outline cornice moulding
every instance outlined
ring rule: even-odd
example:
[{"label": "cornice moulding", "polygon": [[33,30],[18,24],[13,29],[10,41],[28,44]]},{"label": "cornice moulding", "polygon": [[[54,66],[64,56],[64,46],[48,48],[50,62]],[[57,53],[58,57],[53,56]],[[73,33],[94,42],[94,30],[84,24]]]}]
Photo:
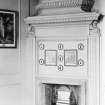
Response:
[{"label": "cornice moulding", "polygon": [[88,21],[97,20],[99,15],[98,13],[94,12],[90,13],[81,13],[69,14],[59,15],[45,16],[37,16],[29,17],[25,18],[26,25],[27,24],[31,24],[38,25],[45,24],[49,24],[64,23],[69,23],[73,22],[71,23],[76,22],[84,22]]}]

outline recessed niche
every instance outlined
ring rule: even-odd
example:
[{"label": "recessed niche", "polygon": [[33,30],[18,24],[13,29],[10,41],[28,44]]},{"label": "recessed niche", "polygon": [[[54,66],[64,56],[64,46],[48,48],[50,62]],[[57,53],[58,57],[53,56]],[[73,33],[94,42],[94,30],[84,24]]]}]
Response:
[{"label": "recessed niche", "polygon": [[44,102],[43,105],[81,105],[81,95],[82,91],[81,93],[82,90],[81,85],[72,85],[58,84],[42,84],[44,88],[41,89],[43,89],[42,92],[42,96],[41,94],[42,98],[43,100],[44,98]]}]

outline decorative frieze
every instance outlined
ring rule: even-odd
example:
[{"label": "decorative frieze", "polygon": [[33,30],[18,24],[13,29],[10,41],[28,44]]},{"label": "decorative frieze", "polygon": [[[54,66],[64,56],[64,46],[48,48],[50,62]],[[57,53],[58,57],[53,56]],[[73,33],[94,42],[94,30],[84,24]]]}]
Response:
[{"label": "decorative frieze", "polygon": [[92,13],[85,13],[71,14],[73,15],[69,14],[60,15],[46,16],[41,16],[31,17],[27,17],[25,20],[27,24],[41,25],[44,24],[53,24],[62,23],[66,23],[81,22],[86,22],[96,20],[98,19],[99,14],[95,12],[90,12]]},{"label": "decorative frieze", "polygon": [[[38,14],[39,15],[48,15],[59,14],[74,13],[72,12],[76,13],[78,12],[78,8],[79,10],[79,12],[91,12],[92,10],[92,8],[95,2],[94,0],[42,0],[37,4],[39,5],[35,6],[35,10]],[[70,12],[67,12],[68,11]]]},{"label": "decorative frieze", "polygon": [[35,11],[37,11],[38,15],[47,15],[60,14],[64,14],[69,13],[66,11],[73,12],[73,11],[76,12],[79,10],[74,8],[78,8],[82,11],[80,12],[84,12],[79,8],[81,8],[82,2],[82,0],[42,0],[42,2],[41,0],[37,6],[35,6]]},{"label": "decorative frieze", "polygon": [[42,9],[43,7],[43,9],[50,8],[58,8],[71,7],[76,7],[81,5],[82,4],[82,0],[42,0],[37,7],[38,9]]}]

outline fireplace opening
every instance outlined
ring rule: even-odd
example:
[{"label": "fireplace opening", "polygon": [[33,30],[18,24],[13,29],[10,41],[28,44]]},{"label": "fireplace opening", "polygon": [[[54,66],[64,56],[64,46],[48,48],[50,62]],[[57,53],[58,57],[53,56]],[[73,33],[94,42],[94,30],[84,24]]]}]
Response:
[{"label": "fireplace opening", "polygon": [[41,87],[44,87],[42,93],[43,94],[42,97],[44,100],[44,105],[80,105],[81,97],[81,85],[72,85],[58,84],[47,84],[43,83],[42,85],[44,85]]}]

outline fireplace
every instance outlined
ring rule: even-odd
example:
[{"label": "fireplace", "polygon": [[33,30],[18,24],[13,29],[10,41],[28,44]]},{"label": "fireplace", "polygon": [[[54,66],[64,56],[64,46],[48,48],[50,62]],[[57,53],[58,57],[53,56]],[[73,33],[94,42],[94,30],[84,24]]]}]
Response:
[{"label": "fireplace", "polygon": [[45,88],[44,88],[43,92],[46,92],[42,94],[45,94],[41,96],[45,96],[42,98],[45,98],[45,105],[66,105],[64,104],[69,105],[79,105],[80,101],[80,86],[78,85],[69,85],[65,84],[67,85],[59,84],[41,84],[44,85]]},{"label": "fireplace", "polygon": [[87,103],[83,100],[86,98],[86,90],[85,90],[86,88],[85,86],[87,85],[83,84],[78,85],[80,84],[76,85],[78,84],[73,85],[69,84],[61,84],[45,83],[41,83],[40,86],[40,90],[41,92],[39,100],[41,101],[41,104],[46,105],[81,105]]},{"label": "fireplace", "polygon": [[[34,98],[35,105],[99,105],[100,97],[100,72],[99,63],[100,37],[99,28],[98,30],[97,24],[93,25],[95,21],[96,24],[99,14],[96,12],[85,12],[80,9],[81,7],[81,0],[41,0],[37,8],[37,11],[40,7],[39,16],[27,17],[25,21],[27,25],[27,45],[28,43],[27,52],[28,50],[27,54],[28,56],[30,51],[30,56],[32,60],[31,69],[32,67],[33,75],[33,82],[34,88],[33,93],[35,97]],[[54,10],[56,9],[57,11]]]}]

